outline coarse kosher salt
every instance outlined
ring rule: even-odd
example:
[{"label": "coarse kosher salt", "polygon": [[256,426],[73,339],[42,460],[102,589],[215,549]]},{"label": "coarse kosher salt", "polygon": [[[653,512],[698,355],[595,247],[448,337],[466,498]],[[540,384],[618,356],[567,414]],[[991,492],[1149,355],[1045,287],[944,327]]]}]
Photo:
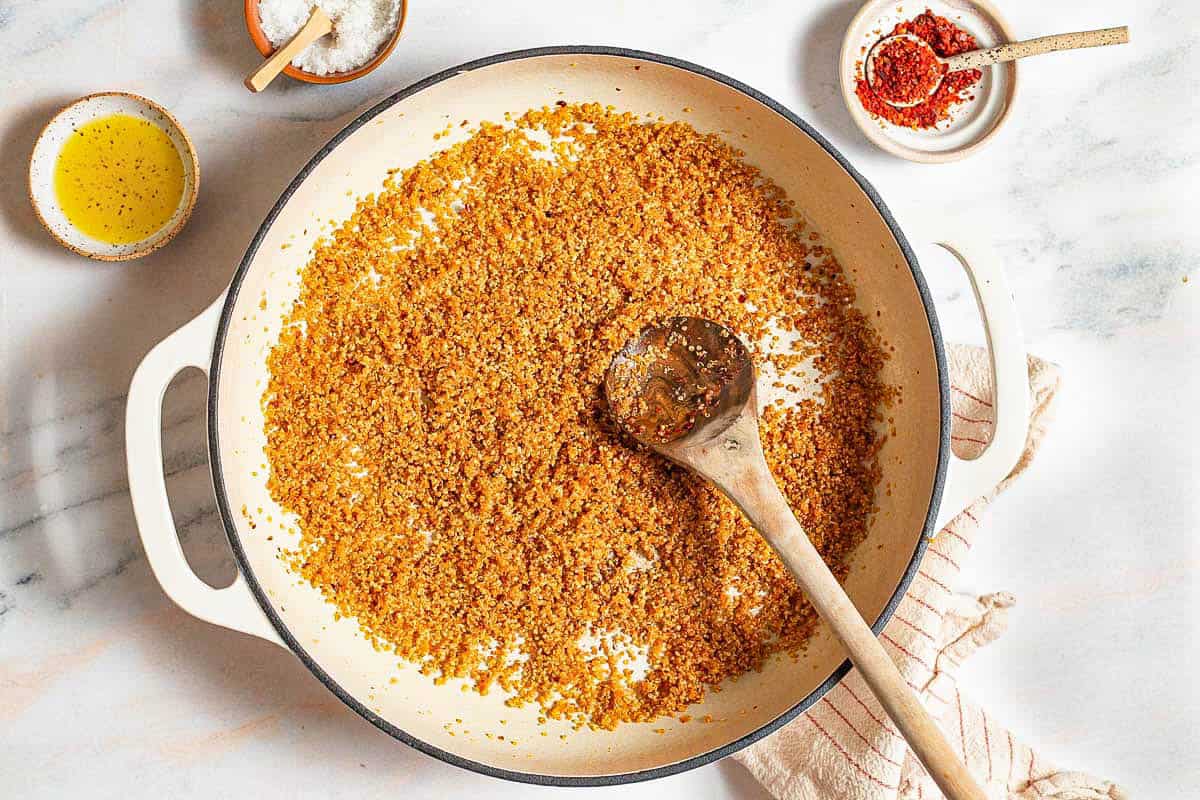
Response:
[{"label": "coarse kosher salt", "polygon": [[309,73],[324,75],[354,70],[370,61],[388,41],[398,26],[401,0],[278,0],[260,0],[258,7],[262,30],[275,47],[281,46],[297,33],[318,6],[331,18],[334,31],[312,43],[293,59],[292,65]]}]

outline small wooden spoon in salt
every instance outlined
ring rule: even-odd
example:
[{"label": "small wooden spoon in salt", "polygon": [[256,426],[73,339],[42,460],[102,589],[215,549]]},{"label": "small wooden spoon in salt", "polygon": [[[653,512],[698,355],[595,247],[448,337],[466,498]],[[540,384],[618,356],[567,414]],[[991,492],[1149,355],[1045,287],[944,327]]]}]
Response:
[{"label": "small wooden spoon in salt", "polygon": [[778,555],[817,612],[844,645],[849,657],[937,785],[949,800],[988,800],[983,792],[914,693],[804,531],[771,474],[760,442],[754,365],[746,348],[731,331],[713,322],[695,317],[676,317],[643,329],[614,356],[604,379],[605,394],[615,420],[638,441],[706,479],[735,503]]},{"label": "small wooden spoon in salt", "polygon": [[[942,57],[936,54],[927,41],[911,34],[899,34],[882,38],[873,45],[866,58],[865,73],[868,82],[883,101],[896,108],[912,107],[924,102],[935,93],[945,76],[951,72],[982,67],[1016,60],[1051,52],[1129,43],[1129,31],[1127,26],[1105,29],[1059,34],[969,51],[950,57]],[[892,99],[879,92],[875,72],[876,58],[888,44],[900,40],[906,40],[923,49],[942,66],[940,75],[923,85],[924,95],[915,99]]]},{"label": "small wooden spoon in salt", "polygon": [[289,41],[279,48],[245,79],[245,86],[251,91],[256,93],[265,89],[292,60],[297,55],[316,40],[332,32],[333,28],[332,20],[320,7],[316,7],[307,22]]}]

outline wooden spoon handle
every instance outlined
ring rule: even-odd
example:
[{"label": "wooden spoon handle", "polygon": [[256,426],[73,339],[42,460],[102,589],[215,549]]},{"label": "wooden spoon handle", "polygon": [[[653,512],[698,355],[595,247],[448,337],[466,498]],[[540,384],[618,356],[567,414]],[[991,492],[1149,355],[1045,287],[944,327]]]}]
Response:
[{"label": "wooden spoon handle", "polygon": [[1056,51],[1122,44],[1129,42],[1129,31],[1127,26],[1061,34],[1004,44],[990,48],[972,51],[944,59],[948,72],[976,68]]},{"label": "wooden spoon handle", "polygon": [[785,563],[823,620],[829,625],[848,651],[850,659],[925,768],[949,800],[988,800],[986,796],[921,703],[803,530],[771,476],[766,474],[748,486],[750,495],[736,501]]},{"label": "wooden spoon handle", "polygon": [[245,86],[252,92],[261,92],[284,69],[291,60],[314,41],[332,31],[332,20],[319,6],[313,12],[309,19],[293,38],[279,48],[245,79]]},{"label": "wooden spoon handle", "polygon": [[849,657],[925,768],[949,800],[988,800],[983,792],[937,726],[807,536],[773,478],[762,451],[753,395],[746,407],[725,431],[707,442],[662,445],[659,451],[696,471],[725,493],[741,510],[775,550],[819,614],[845,646]]}]

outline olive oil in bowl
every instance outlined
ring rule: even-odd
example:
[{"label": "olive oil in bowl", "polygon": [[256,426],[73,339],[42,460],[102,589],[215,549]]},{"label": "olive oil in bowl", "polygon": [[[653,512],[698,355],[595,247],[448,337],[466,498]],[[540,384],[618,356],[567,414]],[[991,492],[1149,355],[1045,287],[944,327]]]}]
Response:
[{"label": "olive oil in bowl", "polygon": [[85,235],[110,245],[132,244],[147,239],[167,225],[179,207],[185,188],[184,166],[175,144],[163,129],[146,119],[129,114],[118,113],[93,120],[76,128],[65,141],[56,161],[53,177],[54,191],[58,205],[69,223]]}]

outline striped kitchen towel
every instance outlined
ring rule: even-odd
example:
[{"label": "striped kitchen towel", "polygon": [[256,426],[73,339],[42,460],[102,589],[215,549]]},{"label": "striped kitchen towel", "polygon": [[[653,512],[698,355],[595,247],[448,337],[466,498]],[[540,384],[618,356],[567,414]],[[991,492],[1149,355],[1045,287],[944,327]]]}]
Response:
[{"label": "striped kitchen towel", "polygon": [[[980,530],[980,520],[994,496],[1029,465],[1046,431],[1050,405],[1060,383],[1056,366],[1032,357],[1029,364],[1033,412],[1026,449],[1013,473],[990,494],[975,501],[935,537],[906,596],[881,637],[885,645],[992,799],[1114,800],[1126,796],[1115,784],[1077,772],[1060,770],[961,693],[955,673],[964,659],[1003,633],[1013,596],[999,592],[972,598],[950,589]],[[780,731],[734,756],[779,800],[920,800],[942,796],[854,670],[816,705]],[[976,347],[952,346],[948,353],[952,382],[953,448],[962,458],[977,455],[989,438],[992,421],[990,374],[986,351]]]}]

